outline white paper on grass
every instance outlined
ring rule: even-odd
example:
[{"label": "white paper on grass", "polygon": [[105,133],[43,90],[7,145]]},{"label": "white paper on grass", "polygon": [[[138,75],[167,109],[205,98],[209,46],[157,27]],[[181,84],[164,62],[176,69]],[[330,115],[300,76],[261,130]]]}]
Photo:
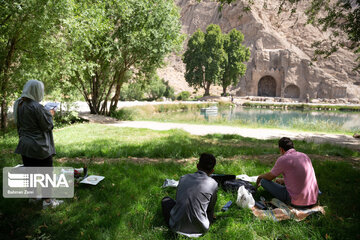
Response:
[{"label": "white paper on grass", "polygon": [[248,175],[244,174],[240,175],[238,175],[237,174],[236,179],[240,179],[245,181],[252,182],[256,183],[258,176],[253,176],[249,177]]},{"label": "white paper on grass", "polygon": [[103,176],[91,175],[81,181],[80,183],[88,184],[92,185],[96,185],[106,177]]},{"label": "white paper on grass", "polygon": [[180,182],[173,179],[165,179],[164,184],[163,182],[162,188],[169,187],[175,187],[175,189],[178,185],[179,183]]}]

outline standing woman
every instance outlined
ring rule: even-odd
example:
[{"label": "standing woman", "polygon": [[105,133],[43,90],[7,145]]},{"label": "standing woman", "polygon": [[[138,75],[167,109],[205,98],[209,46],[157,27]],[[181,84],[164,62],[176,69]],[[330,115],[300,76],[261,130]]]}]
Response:
[{"label": "standing woman", "polygon": [[[44,96],[44,85],[41,81],[35,80],[29,80],[25,85],[21,97],[14,103],[14,119],[17,126],[19,137],[19,142],[15,151],[16,154],[21,154],[24,167],[53,167],[53,161],[52,157],[56,154],[55,151],[53,136],[52,132],[53,126],[53,120],[54,110],[50,110],[50,112],[44,108],[44,106],[40,104]],[[43,204],[43,208],[47,208],[48,206],[55,207],[63,202],[55,199],[44,199]]]}]

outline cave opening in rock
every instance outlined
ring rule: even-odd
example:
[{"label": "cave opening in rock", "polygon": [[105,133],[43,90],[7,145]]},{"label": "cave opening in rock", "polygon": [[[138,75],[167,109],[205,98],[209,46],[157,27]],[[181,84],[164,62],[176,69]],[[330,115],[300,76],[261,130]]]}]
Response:
[{"label": "cave opening in rock", "polygon": [[276,97],[276,82],[274,78],[270,76],[265,76],[261,78],[258,83],[258,96]]},{"label": "cave opening in rock", "polygon": [[300,91],[299,87],[293,84],[290,85],[285,88],[284,94],[285,98],[299,98],[300,96]]}]

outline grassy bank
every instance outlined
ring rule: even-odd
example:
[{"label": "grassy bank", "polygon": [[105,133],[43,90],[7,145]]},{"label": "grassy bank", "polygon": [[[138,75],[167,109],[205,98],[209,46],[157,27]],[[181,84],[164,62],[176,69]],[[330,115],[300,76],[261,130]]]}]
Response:
[{"label": "grassy bank", "polygon": [[116,118],[120,120],[141,120],[163,115],[170,114],[170,115],[175,114],[180,114],[184,112],[189,112],[200,111],[201,108],[206,108],[212,106],[217,106],[221,109],[229,108],[232,104],[228,103],[221,102],[217,103],[213,103],[193,104],[186,104],[182,103],[176,104],[172,104],[150,105],[146,105],[130,107],[121,108],[120,110],[115,111],[111,113],[111,116]]},{"label": "grassy bank", "polygon": [[317,110],[322,111],[320,110],[337,111],[350,111],[359,112],[360,110],[360,106],[353,105],[327,104],[315,104],[293,103],[281,103],[251,102],[246,102],[242,104],[242,106],[251,107],[267,108],[274,109],[284,109],[305,110]]},{"label": "grassy bank", "polygon": [[[359,132],[360,128],[350,130],[337,123],[331,121],[327,119],[315,119],[311,121],[301,118],[296,118],[287,125],[286,126],[278,119],[274,119],[267,121],[263,119],[234,118],[229,114],[230,104],[219,104],[220,114],[207,118],[200,114],[200,108],[208,107],[214,104],[185,104],[153,105],[123,108],[113,113],[112,116],[121,120],[128,120],[170,122],[217,125],[223,125],[256,128],[270,128],[283,129],[293,131],[300,131],[324,133],[331,133],[351,135],[355,132]],[[354,115],[359,115],[360,119],[360,115],[357,111]],[[280,112],[281,110],[277,109],[273,109]],[[229,110],[223,112],[221,110]]]},{"label": "grassy bank", "polygon": [[[192,136],[180,130],[164,131],[154,131],[141,129],[119,128],[93,124],[80,124],[54,131],[57,154],[54,165],[61,166],[81,167],[84,163],[88,164],[90,174],[102,175],[106,177],[98,186],[89,186],[79,185],[75,187],[75,198],[66,200],[64,205],[55,210],[41,210],[40,205],[30,205],[26,199],[0,199],[0,239],[183,239],[166,228],[161,214],[160,199],[167,195],[175,197],[176,189],[160,188],[165,178],[179,179],[183,175],[195,171],[195,161],[201,152],[212,152],[217,158],[216,173],[257,175],[271,169],[275,160],[279,155],[276,142],[272,140],[266,141],[244,138],[234,135],[224,135]],[[311,144],[300,141],[295,141],[296,148],[311,155],[320,187],[323,193],[320,199],[322,205],[326,206],[327,215],[314,215],[299,223],[294,221],[273,222],[269,220],[261,221],[254,217],[250,210],[238,208],[235,204],[226,212],[220,212],[221,207],[229,200],[236,201],[236,195],[219,191],[216,212],[218,219],[202,239],[359,239],[360,213],[359,167],[354,168],[349,162],[360,157],[360,153],[336,146]],[[12,166],[21,162],[20,157],[12,153],[17,143],[17,137],[14,131],[0,139],[0,166]],[[264,196],[271,199],[261,188],[255,197]]]}]

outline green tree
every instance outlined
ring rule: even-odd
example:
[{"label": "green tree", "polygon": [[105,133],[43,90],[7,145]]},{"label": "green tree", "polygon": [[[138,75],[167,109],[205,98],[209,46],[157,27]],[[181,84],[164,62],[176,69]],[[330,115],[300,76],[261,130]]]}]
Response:
[{"label": "green tree", "polygon": [[177,8],[172,0],[111,0],[107,1],[97,0],[92,1],[84,0],[71,3],[72,16],[66,20],[63,30],[63,35],[65,42],[64,46],[63,62],[69,63],[65,72],[65,78],[81,91],[90,108],[91,113],[108,114],[115,109],[120,98],[121,88],[123,84],[130,80],[134,82],[151,77],[155,69],[163,64],[163,60],[166,55],[181,45],[182,38],[180,32],[181,27]]},{"label": "green tree", "polygon": [[205,91],[205,96],[210,95],[210,84],[218,84],[222,77],[224,71],[223,66],[223,62],[227,59],[226,53],[223,47],[224,42],[224,38],[221,29],[218,25],[212,24],[207,27],[205,37],[204,45],[205,67],[205,78],[207,85]]},{"label": "green tree", "polygon": [[217,84],[223,86],[223,93],[225,96],[227,87],[232,84],[236,84],[239,80],[239,76],[243,76],[246,71],[246,66],[243,62],[248,61],[250,56],[250,50],[241,44],[244,39],[243,34],[235,29],[234,29],[228,34],[222,34],[220,27],[217,25],[212,24],[207,27],[205,35],[201,30],[197,30],[191,37],[189,40],[186,52],[185,51],[183,61],[186,65],[186,69],[185,78],[189,85],[196,88],[203,87],[205,91],[204,97],[210,95],[210,87],[213,83],[215,85]]},{"label": "green tree", "polygon": [[66,12],[66,2],[61,0],[57,1],[37,0],[4,0],[0,2],[0,88],[1,120],[0,129],[5,130],[7,123],[7,113],[9,105],[14,98],[21,92],[23,84],[30,78],[38,78],[46,82],[50,82],[54,76],[48,63],[52,56],[52,43],[49,39],[50,36],[54,36],[58,29],[60,16]]},{"label": "green tree", "polygon": [[222,65],[225,60],[226,56],[223,46],[224,42],[220,27],[217,25],[212,24],[207,27],[205,35],[201,30],[196,31],[189,40],[186,52],[185,51],[183,61],[186,65],[186,69],[185,78],[189,85],[198,88],[204,88],[205,91],[204,96],[210,95],[210,88],[211,84],[217,84],[220,80],[223,73]]},{"label": "green tree", "polygon": [[203,48],[204,42],[204,34],[199,28],[191,37],[188,42],[186,52],[184,53],[184,57],[183,61],[186,65],[185,78],[189,85],[195,87],[196,90],[200,87],[204,88],[206,87],[205,74],[205,60]]},{"label": "green tree", "polygon": [[228,34],[224,36],[224,49],[227,55],[225,59],[223,69],[224,67],[224,73],[221,80],[221,84],[223,88],[223,95],[226,96],[226,91],[228,86],[232,85],[236,85],[240,80],[239,76],[243,76],[246,71],[246,66],[244,62],[248,61],[250,57],[250,50],[241,44],[244,39],[244,35],[239,31],[233,28]]}]

